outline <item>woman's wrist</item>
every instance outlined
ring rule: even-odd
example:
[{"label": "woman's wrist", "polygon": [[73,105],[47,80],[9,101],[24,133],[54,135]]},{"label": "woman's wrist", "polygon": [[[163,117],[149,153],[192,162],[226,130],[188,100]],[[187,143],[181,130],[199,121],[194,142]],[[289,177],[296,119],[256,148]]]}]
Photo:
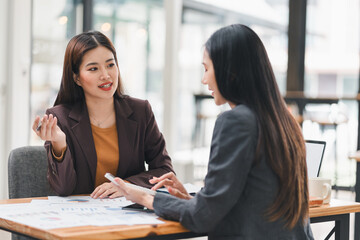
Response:
[{"label": "woman's wrist", "polygon": [[54,142],[52,140],[51,144],[53,149],[53,151],[56,156],[60,156],[64,149],[65,147],[66,149],[66,141]]},{"label": "woman's wrist", "polygon": [[144,194],[144,196],[141,204],[147,208],[153,210],[153,206],[154,196],[153,196],[149,194]]}]

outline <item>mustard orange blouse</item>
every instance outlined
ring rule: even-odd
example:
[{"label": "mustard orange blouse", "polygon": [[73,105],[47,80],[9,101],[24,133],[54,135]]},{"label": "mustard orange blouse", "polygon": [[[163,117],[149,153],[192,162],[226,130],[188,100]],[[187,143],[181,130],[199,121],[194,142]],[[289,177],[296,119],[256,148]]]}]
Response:
[{"label": "mustard orange blouse", "polygon": [[91,124],[91,127],[95,146],[97,158],[97,164],[95,184],[95,188],[100,185],[106,182],[110,182],[103,176],[108,172],[116,176],[117,171],[119,163],[119,159],[118,138],[116,124],[109,128],[100,128]]}]

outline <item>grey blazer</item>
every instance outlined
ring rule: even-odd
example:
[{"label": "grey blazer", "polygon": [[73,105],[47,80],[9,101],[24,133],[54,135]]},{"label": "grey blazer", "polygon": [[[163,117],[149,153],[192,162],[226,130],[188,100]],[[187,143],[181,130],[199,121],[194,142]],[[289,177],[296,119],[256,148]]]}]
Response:
[{"label": "grey blazer", "polygon": [[256,165],[254,161],[254,156],[256,149],[258,137],[258,129],[256,115],[246,105],[238,105],[237,107],[220,115],[215,124],[211,146],[210,158],[204,188],[191,200],[178,199],[168,194],[157,193],[154,199],[154,209],[156,214],[164,218],[178,221],[191,231],[202,233],[208,233],[209,239],[249,239],[253,240],[274,239],[314,239],[308,220],[304,227],[300,222],[290,231],[285,229],[282,221],[269,222],[264,215],[265,210],[274,202],[278,188],[278,179],[263,157]]}]

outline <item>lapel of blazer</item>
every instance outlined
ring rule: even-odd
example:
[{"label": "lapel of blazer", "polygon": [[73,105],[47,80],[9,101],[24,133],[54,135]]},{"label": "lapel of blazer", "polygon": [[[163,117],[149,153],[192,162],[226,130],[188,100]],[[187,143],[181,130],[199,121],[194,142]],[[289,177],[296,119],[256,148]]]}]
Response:
[{"label": "lapel of blazer", "polygon": [[[92,182],[93,185],[95,182],[97,163],[97,157],[91,127],[87,109],[85,102],[80,102],[76,103],[69,114],[69,118],[74,120],[71,128],[77,141],[80,146],[83,153],[85,157],[84,161],[88,163],[89,170],[91,174]],[[79,161],[81,159],[75,159],[75,161]]]},{"label": "lapel of blazer", "polygon": [[133,112],[132,108],[128,104],[126,98],[119,98],[121,99],[114,98],[115,109],[116,113],[116,123],[118,135],[119,155],[119,164],[117,172],[117,175],[121,177],[125,177],[129,165],[134,159],[135,139],[137,135],[137,130],[138,126],[137,122],[129,118]]}]

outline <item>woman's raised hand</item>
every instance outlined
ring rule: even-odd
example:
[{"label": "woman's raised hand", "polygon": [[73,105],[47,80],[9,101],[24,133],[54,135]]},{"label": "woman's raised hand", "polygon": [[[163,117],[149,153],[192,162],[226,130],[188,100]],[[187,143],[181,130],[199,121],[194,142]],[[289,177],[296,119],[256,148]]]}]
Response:
[{"label": "woman's raised hand", "polygon": [[[55,117],[51,114],[47,115],[45,114],[41,119],[37,115],[33,123],[32,129],[42,140],[47,141],[51,141],[51,143],[54,149],[55,153],[57,152],[61,152],[61,151],[65,146],[66,148],[66,138],[65,134],[57,125],[57,118]],[[40,120],[41,122],[41,127],[37,130]]]},{"label": "woman's raised hand", "polygon": [[156,191],[156,190],[162,187],[166,187],[170,194],[179,198],[186,199],[191,199],[192,197],[186,190],[182,183],[178,180],[173,172],[170,172],[165,174],[160,177],[154,177],[148,181],[152,184],[156,184],[151,189]]}]

